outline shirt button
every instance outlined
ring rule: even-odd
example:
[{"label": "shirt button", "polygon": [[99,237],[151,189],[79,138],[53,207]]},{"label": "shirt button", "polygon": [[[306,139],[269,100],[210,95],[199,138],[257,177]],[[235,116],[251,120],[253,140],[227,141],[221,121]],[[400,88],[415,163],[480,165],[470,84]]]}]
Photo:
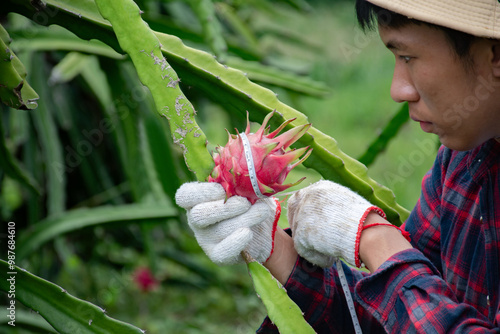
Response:
[{"label": "shirt button", "polygon": [[490,298],[488,294],[487,296],[487,304],[488,308],[490,305]]},{"label": "shirt button", "polygon": [[480,221],[482,224],[483,220],[483,217],[481,215],[480,217]]}]

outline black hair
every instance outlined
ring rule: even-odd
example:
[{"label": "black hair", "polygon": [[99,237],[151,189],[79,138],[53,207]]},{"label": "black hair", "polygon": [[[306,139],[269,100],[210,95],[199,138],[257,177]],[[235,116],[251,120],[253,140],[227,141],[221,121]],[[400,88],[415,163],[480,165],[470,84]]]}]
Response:
[{"label": "black hair", "polygon": [[380,7],[373,4],[365,0],[356,0],[356,12],[358,23],[363,31],[374,30],[377,25],[398,29],[410,24],[415,24],[420,25],[424,24],[436,29],[444,31],[445,35],[456,54],[464,63],[467,67],[473,65],[470,53],[471,46],[479,37],[470,34],[445,27],[410,18],[408,17]]}]

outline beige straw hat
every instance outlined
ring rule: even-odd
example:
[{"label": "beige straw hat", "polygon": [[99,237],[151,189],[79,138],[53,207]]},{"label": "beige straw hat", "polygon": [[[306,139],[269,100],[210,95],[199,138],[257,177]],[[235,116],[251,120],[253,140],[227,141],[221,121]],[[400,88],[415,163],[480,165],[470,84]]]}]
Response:
[{"label": "beige straw hat", "polygon": [[500,39],[500,0],[367,0],[370,2],[381,7],[406,16],[422,21],[446,27],[471,34],[476,36]]}]

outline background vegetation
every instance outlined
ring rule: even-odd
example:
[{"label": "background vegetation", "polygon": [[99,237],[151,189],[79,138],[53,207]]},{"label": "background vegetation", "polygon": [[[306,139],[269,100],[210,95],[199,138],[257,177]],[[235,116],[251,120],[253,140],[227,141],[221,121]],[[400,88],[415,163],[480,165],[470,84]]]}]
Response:
[{"label": "background vegetation", "polygon": [[[135,325],[152,333],[252,333],[265,317],[265,310],[253,290],[245,266],[217,267],[210,262],[200,249],[172,200],[175,191],[181,183],[192,179],[177,148],[171,144],[168,126],[155,114],[151,98],[139,82],[129,60],[99,43],[81,42],[65,29],[55,26],[43,27],[20,15],[2,9],[0,20],[12,39],[11,47],[26,67],[29,82],[40,97],[36,110],[17,110],[1,105],[2,159],[13,158],[20,171],[13,174],[3,168],[0,172],[1,189],[0,202],[2,225],[14,220],[17,229],[18,265],[65,288],[71,294],[100,306],[112,317]],[[214,2],[221,30],[215,33],[227,42],[228,53],[220,51],[219,59],[248,73],[249,78],[273,90],[283,102],[306,114],[316,128],[335,138],[344,152],[355,158],[363,158],[367,149],[401,107],[392,101],[389,94],[393,62],[392,56],[381,44],[376,33],[363,34],[356,25],[352,1],[278,1],[228,1]],[[437,139],[424,134],[417,125],[406,122],[397,135],[369,167],[369,175],[394,191],[400,204],[411,210],[419,195],[421,178],[431,165],[437,148]],[[203,33],[205,23],[193,8],[196,1],[143,1],[137,1],[152,28],[180,36],[187,45],[217,53],[218,48]],[[198,112],[197,120],[209,140],[210,148],[225,144],[227,136],[223,129],[244,128],[245,118],[226,111],[223,104],[181,81],[182,88]],[[0,317],[0,331],[11,333],[51,332],[51,327],[40,316],[17,303],[17,325],[14,330],[6,325],[7,317]],[[316,172],[302,167],[288,177],[293,181],[304,175],[308,177],[299,188],[320,178]],[[136,277],[145,267],[155,276],[149,286]],[[5,258],[6,249],[2,240],[1,258]],[[293,80],[286,78],[284,73],[293,74]],[[2,295],[2,305],[6,305],[7,297]]]}]

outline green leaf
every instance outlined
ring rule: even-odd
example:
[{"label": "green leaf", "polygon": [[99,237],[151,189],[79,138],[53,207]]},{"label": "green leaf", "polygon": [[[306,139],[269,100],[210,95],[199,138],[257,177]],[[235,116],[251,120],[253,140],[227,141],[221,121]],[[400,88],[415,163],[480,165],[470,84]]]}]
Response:
[{"label": "green leaf", "polygon": [[215,7],[212,0],[188,0],[194,12],[197,16],[202,26],[202,31],[205,40],[210,47],[212,51],[219,61],[224,62],[226,61],[227,45],[223,37],[222,31],[222,27],[215,13]]},{"label": "green leaf", "polygon": [[145,177],[148,181],[149,186],[150,185],[152,193],[156,203],[168,203],[168,200],[164,191],[157,171],[161,171],[161,169],[155,169],[154,158],[148,139],[146,127],[144,123],[144,119],[141,119],[138,124],[139,140],[140,150],[141,154],[141,158],[144,164],[145,174],[141,177]]},{"label": "green leaf", "polygon": [[[43,181],[42,170],[39,166],[39,158],[40,154],[39,150],[36,136],[31,135],[27,139],[27,141],[24,146],[23,153],[23,163],[26,167],[26,169],[32,171],[33,177],[40,185]],[[33,224],[40,220],[44,211],[41,204],[41,196],[29,196],[27,200],[27,218],[28,226]]]},{"label": "green leaf", "polygon": [[[109,317],[103,309],[86,301],[77,298],[69,294],[64,289],[57,285],[34,275],[21,268],[10,264],[3,260],[0,260],[0,289],[8,294],[15,293],[15,299],[10,299],[11,302],[17,300],[42,315],[58,332],[71,334],[78,333],[107,333],[112,334],[117,333],[130,334],[134,333],[141,334],[145,332],[136,327]],[[11,284],[14,284],[15,288],[11,291]]]},{"label": "green leaf", "polygon": [[[135,70],[130,62],[125,62],[119,64],[113,61],[104,61],[103,66],[106,70],[107,81],[113,85],[107,85],[106,90],[110,89],[110,95],[106,94],[102,97],[102,103],[106,103],[104,110],[107,114],[107,118],[112,122],[113,128],[112,134],[116,142],[115,146],[125,173],[131,194],[135,201],[139,202],[152,190],[144,176],[144,164],[140,156],[140,145],[137,126],[141,119],[140,112],[150,113],[150,103],[145,103],[146,97],[149,97],[144,90],[145,88],[137,81],[137,75]],[[137,99],[132,92],[140,94]]]},{"label": "green leaf", "polygon": [[48,81],[50,85],[51,84],[62,83],[69,82],[81,73],[89,64],[93,56],[84,55],[78,52],[69,52],[57,65],[53,67]]},{"label": "green leaf", "polygon": [[80,73],[82,77],[86,82],[89,88],[94,94],[101,105],[105,113],[109,116],[110,110],[113,109],[113,98],[112,98],[110,85],[105,73],[101,67],[99,63],[98,57],[91,57],[87,63],[87,65],[82,69]]},{"label": "green leaf", "polygon": [[[24,311],[16,308],[15,320],[16,319],[15,323],[17,329],[25,329],[30,331],[30,333],[57,333],[52,326],[49,325],[46,320],[42,318],[39,314],[32,312]],[[0,320],[0,328],[11,328],[13,327],[7,324],[11,321],[8,317],[2,317]],[[6,329],[5,333],[9,333]]]},{"label": "green leaf", "polygon": [[131,0],[114,1],[108,0],[96,0],[97,5],[103,16],[111,22],[121,47],[129,54],[136,68],[142,83],[150,89],[159,114],[167,118],[169,122],[174,143],[181,147],[188,167],[194,172],[199,180],[205,180],[213,169],[213,161],[206,147],[206,137],[195,121],[195,111],[192,105],[179,88],[179,79],[176,73],[163,56],[158,39],[143,20],[140,15],[140,8]]},{"label": "green leaf", "polygon": [[44,170],[46,176],[47,188],[47,210],[49,215],[57,214],[65,210],[66,194],[65,190],[66,180],[66,175],[59,167],[64,165],[62,145],[60,140],[54,118],[53,111],[55,109],[51,103],[52,99],[50,97],[51,92],[47,87],[46,82],[48,75],[48,71],[43,60],[43,55],[39,54],[35,54],[31,59],[31,77],[32,83],[39,93],[41,97],[40,103],[36,112],[30,114],[33,120],[37,133],[37,137],[43,152],[43,158],[47,167]]},{"label": "green leaf", "polygon": [[[217,12],[230,27],[236,32],[236,38],[244,45],[249,49],[252,54],[256,55],[258,59],[262,58],[260,47],[257,39],[255,35],[246,22],[241,18],[238,15],[231,6],[223,2],[216,2],[215,7]],[[272,4],[268,6],[272,8]]]},{"label": "green leaf", "polygon": [[91,209],[78,209],[70,211],[53,218],[48,218],[36,224],[19,237],[16,255],[18,261],[24,258],[37,249],[42,245],[60,235],[80,229],[91,226],[106,224],[117,222],[124,224],[129,223],[137,223],[144,220],[157,219],[163,219],[177,217],[178,213],[175,208],[166,205],[156,206],[136,204],[127,204],[129,205],[111,206],[102,206]]},{"label": "green leaf", "polygon": [[323,97],[331,93],[330,89],[326,84],[313,80],[308,77],[304,77],[280,70],[274,67],[264,65],[255,61],[245,61],[235,57],[230,57],[226,62],[227,65],[237,69],[245,73],[250,80],[257,82],[264,83],[280,87],[303,94],[318,97]]},{"label": "green leaf", "polygon": [[13,30],[11,35],[15,38],[10,46],[17,51],[52,51],[57,50],[81,52],[87,54],[103,56],[114,59],[123,59],[126,57],[118,53],[109,46],[102,42],[94,39],[86,41],[79,38],[67,30],[57,26],[52,26],[47,29],[37,31],[36,38],[26,38],[24,31],[19,31]]},{"label": "green leaf", "polygon": [[39,184],[36,181],[33,176],[28,173],[20,164],[11,153],[7,146],[4,133],[2,122],[2,117],[0,117],[0,168],[11,178],[17,181],[21,184],[25,186],[39,196],[41,192]]},{"label": "green leaf", "polygon": [[397,112],[386,125],[378,137],[370,144],[368,148],[358,160],[367,166],[371,165],[379,154],[384,151],[388,144],[397,134],[403,125],[409,121],[409,114],[408,105],[406,102]]},{"label": "green leaf", "polygon": [[310,11],[311,9],[311,7],[307,1],[303,0],[284,0],[283,2],[287,3],[291,6],[303,11]]},{"label": "green leaf", "polygon": [[284,288],[271,274],[268,270],[256,261],[248,262],[248,267],[253,280],[254,287],[257,293],[266,307],[269,317],[278,328],[280,333],[293,334],[302,334],[315,333],[314,329],[306,322],[300,309],[288,296]]},{"label": "green leaf", "polygon": [[[153,163],[152,169],[157,173],[158,183],[162,188],[164,193],[168,195],[169,198],[174,198],[176,190],[181,186],[181,178],[179,175],[179,169],[175,162],[175,158],[173,155],[172,145],[169,140],[169,129],[157,116],[152,110],[144,110],[143,117],[144,130],[141,134],[142,136],[143,144],[146,144]],[[181,164],[183,163],[181,158]]]},{"label": "green leaf", "polygon": [[[115,104],[113,100],[112,89],[105,71],[101,67],[98,56],[91,56],[85,67],[80,71],[81,76],[101,106],[103,113],[98,126],[93,128],[88,136],[93,136],[92,144],[96,147],[104,143],[107,136],[111,136],[110,141],[115,149],[118,151],[117,156],[123,157],[127,148],[124,144],[125,140],[121,137],[122,129],[120,119],[116,112]],[[82,159],[82,171],[85,181],[89,188],[95,188],[101,186],[105,188],[104,196],[96,196],[104,201],[110,196],[113,204],[123,204],[124,200],[121,196],[121,189],[129,188],[130,182],[125,181],[125,187],[121,186],[115,186],[105,162],[109,157],[103,156],[96,152],[91,159]],[[78,141],[83,139],[81,135],[81,130],[76,131],[73,127],[69,129],[74,147],[78,146]],[[116,76],[112,76],[113,87],[121,85],[121,77]],[[80,113],[71,113],[75,124],[83,122],[79,119]],[[116,66],[117,62],[103,58],[104,65],[109,64]],[[121,161],[124,170],[130,165],[127,160],[123,159]],[[91,168],[86,168],[86,164],[90,164]],[[85,173],[84,167],[90,172]]]}]

